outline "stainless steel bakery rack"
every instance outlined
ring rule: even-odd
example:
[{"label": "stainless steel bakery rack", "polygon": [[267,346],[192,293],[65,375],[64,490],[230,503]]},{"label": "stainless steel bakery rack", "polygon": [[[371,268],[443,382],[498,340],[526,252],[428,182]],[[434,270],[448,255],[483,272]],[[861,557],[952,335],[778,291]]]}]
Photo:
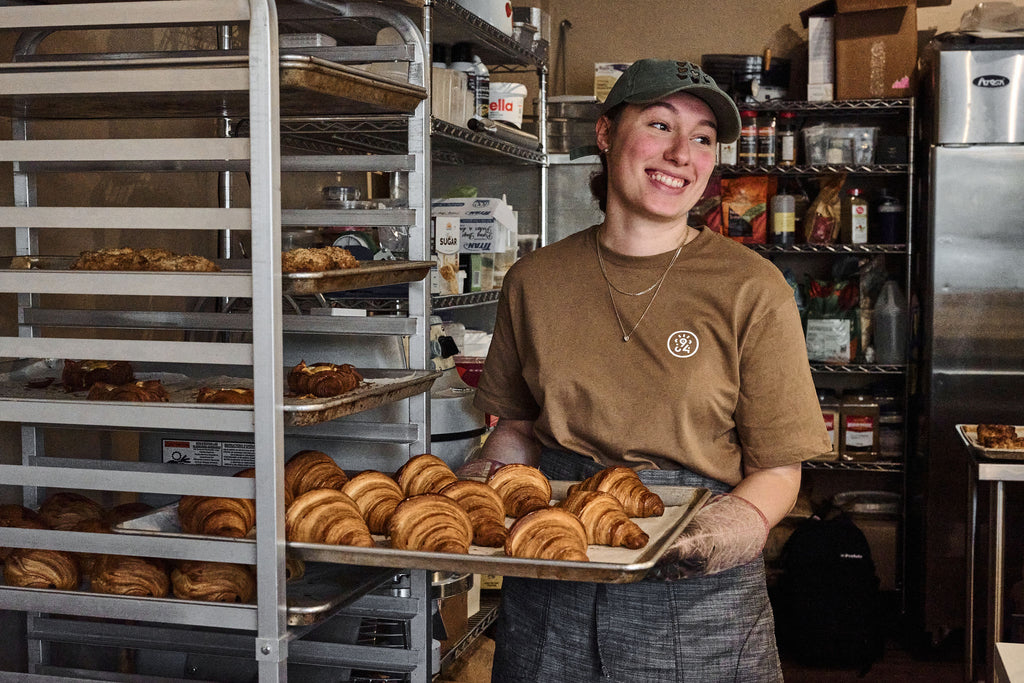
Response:
[{"label": "stainless steel bakery rack", "polygon": [[[240,268],[217,273],[70,271],[12,267],[0,269],[0,292],[18,296],[18,335],[0,337],[0,357],[37,360],[59,375],[61,358],[129,360],[139,368],[200,376],[210,371],[247,378],[255,390],[254,406],[226,408],[185,403],[137,404],[0,396],[4,420],[21,424],[21,464],[0,464],[0,482],[21,489],[25,505],[34,506],[55,489],[83,490],[112,503],[138,494],[175,497],[189,493],[256,499],[256,543],[242,544],[211,538],[0,529],[0,546],[222,561],[256,566],[258,588],[255,604],[213,604],[166,598],[135,598],[94,593],[0,586],[0,608],[28,614],[28,674],[69,678],[150,676],[220,678],[257,674],[260,680],[346,678],[355,668],[392,672],[410,681],[427,681],[432,673],[427,572],[333,566],[332,592],[303,613],[301,589],[286,583],[282,465],[293,444],[329,444],[346,448],[378,442],[392,462],[429,449],[429,381],[391,405],[311,426],[288,426],[284,370],[307,353],[340,355],[393,338],[404,351],[399,361],[382,356],[380,370],[429,371],[429,293],[422,269],[404,280],[404,316],[363,318],[299,315],[285,295],[292,284],[280,271],[281,228],[315,223],[406,226],[410,231],[409,260],[422,261],[428,256],[429,119],[428,49],[414,18],[427,12],[422,2],[338,3],[325,0],[144,0],[129,2],[2,3],[0,30],[19,34],[11,61],[0,66],[0,115],[10,118],[12,137],[0,142],[0,160],[13,164],[14,206],[5,207],[1,227],[14,230],[15,258],[66,254],[63,245],[92,230],[100,245],[145,247],[160,239],[231,260]],[[406,205],[376,212],[282,209],[281,175],[327,172],[400,173],[408,187]],[[289,146],[306,119],[332,122],[355,118],[385,121],[403,141],[398,148],[370,155],[322,136],[314,144]],[[138,457],[147,438],[182,430],[242,447],[220,461],[192,467]],[[348,622],[370,612],[400,618],[409,636],[405,649],[365,647],[345,639]],[[310,31],[333,37],[338,46],[280,50],[279,36]],[[395,61],[408,67],[406,79],[382,78],[356,65]],[[393,27],[402,38],[398,45],[375,45],[381,27]],[[256,479],[229,477],[245,463],[256,467]]]}]

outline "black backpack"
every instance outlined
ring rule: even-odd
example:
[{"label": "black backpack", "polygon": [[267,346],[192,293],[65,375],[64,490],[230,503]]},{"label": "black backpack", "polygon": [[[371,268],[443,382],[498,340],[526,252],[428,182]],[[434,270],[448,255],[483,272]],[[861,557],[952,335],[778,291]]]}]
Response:
[{"label": "black backpack", "polygon": [[878,580],[868,541],[862,532],[845,513],[828,519],[813,516],[801,522],[784,545],[781,556],[781,574],[773,595],[773,606],[776,616],[776,634],[782,656],[813,666],[858,669],[863,675],[882,655],[885,641],[883,609]]}]

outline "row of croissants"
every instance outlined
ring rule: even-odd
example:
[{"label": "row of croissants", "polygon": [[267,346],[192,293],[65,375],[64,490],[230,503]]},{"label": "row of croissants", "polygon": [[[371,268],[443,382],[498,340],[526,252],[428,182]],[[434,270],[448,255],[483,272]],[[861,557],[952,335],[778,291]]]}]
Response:
[{"label": "row of croissants", "polygon": [[[284,466],[285,530],[288,542],[367,547],[376,547],[373,535],[387,536],[393,549],[466,554],[471,545],[502,549],[510,557],[586,561],[588,544],[643,548],[650,538],[633,519],[664,514],[664,502],[644,485],[634,471],[625,467],[610,467],[571,487],[564,499],[552,505],[551,481],[537,468],[519,463],[502,466],[485,481],[462,479],[441,459],[428,453],[413,457],[392,475],[369,469],[351,477],[326,453],[308,449],[294,454]],[[182,496],[177,509],[183,532],[240,538],[251,535],[255,521],[255,502],[247,499]],[[235,475],[254,477],[252,468]]]},{"label": "row of croissants", "polygon": [[[0,548],[4,584],[10,586],[67,590],[85,589],[92,592],[139,597],[165,597],[169,595],[182,599],[215,602],[250,603],[255,595],[255,575],[251,567],[233,563],[193,560],[169,560],[126,555],[77,552],[38,548]],[[128,503],[109,508],[82,494],[61,490],[46,497],[37,510],[18,504],[0,504],[0,527],[8,527],[100,533],[112,533],[114,525],[152,511],[152,507],[143,503]],[[289,561],[288,570],[297,576],[304,570],[300,562]]]}]

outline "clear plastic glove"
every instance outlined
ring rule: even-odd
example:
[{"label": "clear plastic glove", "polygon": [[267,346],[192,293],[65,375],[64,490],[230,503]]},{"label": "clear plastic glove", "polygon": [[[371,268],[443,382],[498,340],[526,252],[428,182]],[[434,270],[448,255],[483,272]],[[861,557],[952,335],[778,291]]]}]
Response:
[{"label": "clear plastic glove", "polygon": [[485,481],[498,469],[505,464],[491,459],[470,456],[464,463],[455,470],[455,474],[461,479],[473,479]]},{"label": "clear plastic glove", "polygon": [[769,530],[768,521],[758,508],[742,497],[732,494],[723,494],[715,497],[700,509],[676,541],[666,551],[649,573],[648,577],[659,580],[670,581],[714,574],[751,562],[759,556],[766,542]]}]

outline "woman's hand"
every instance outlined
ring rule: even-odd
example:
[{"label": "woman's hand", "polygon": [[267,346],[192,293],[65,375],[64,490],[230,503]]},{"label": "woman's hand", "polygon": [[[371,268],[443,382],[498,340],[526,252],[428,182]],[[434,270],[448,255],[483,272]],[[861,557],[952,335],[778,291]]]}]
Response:
[{"label": "woman's hand", "polygon": [[495,471],[505,464],[520,463],[536,466],[541,447],[533,432],[533,421],[509,420],[500,417],[495,427],[485,440],[482,446],[469,456],[465,462],[456,470],[456,474],[461,479],[473,478],[486,480]]},{"label": "woman's hand", "polygon": [[770,528],[783,519],[795,502],[800,487],[801,465],[797,464],[771,468],[746,467],[744,479],[728,494],[717,496],[701,509],[675,542],[663,555],[648,575],[652,578],[668,581],[718,573],[751,562],[759,556],[765,544]]}]

